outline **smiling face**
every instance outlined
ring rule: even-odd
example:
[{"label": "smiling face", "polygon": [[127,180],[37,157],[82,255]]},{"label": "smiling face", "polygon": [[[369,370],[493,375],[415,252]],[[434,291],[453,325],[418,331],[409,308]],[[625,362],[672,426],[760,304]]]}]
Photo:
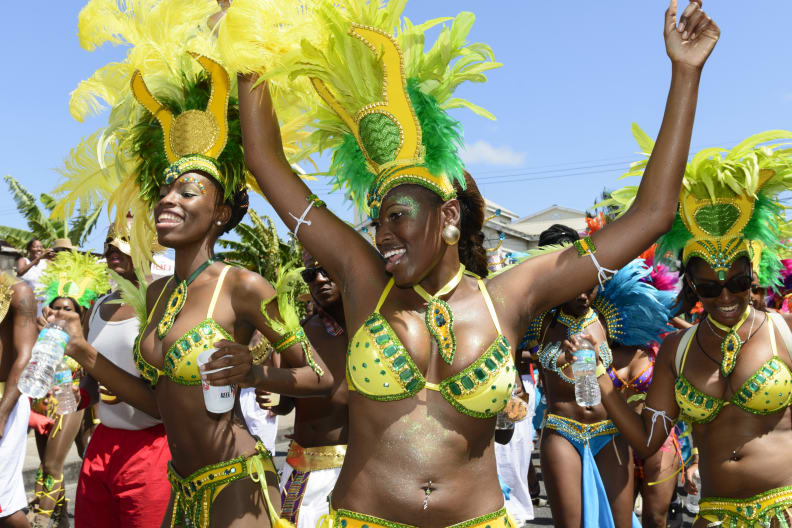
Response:
[{"label": "smiling face", "polygon": [[43,246],[40,240],[35,239],[30,243],[28,253],[31,260],[41,256],[43,252]]},{"label": "smiling face", "polygon": [[[188,172],[179,177],[176,181],[169,185],[163,185],[160,190],[160,201],[153,207],[159,243],[166,247],[177,248],[203,241],[209,236],[213,243],[221,231],[222,226],[228,221],[230,214],[230,207],[221,203],[222,192],[212,178],[197,172]],[[221,226],[216,226],[216,221],[221,221]]]},{"label": "smiling face", "polygon": [[[379,217],[375,223],[376,233],[376,246],[385,261],[385,268],[388,273],[392,274],[396,285],[402,287],[413,285],[425,277],[427,273],[437,265],[447,247],[440,236],[444,225],[448,223],[458,223],[459,206],[455,199],[441,204],[438,197],[428,190],[417,185],[405,184],[391,190],[383,202]],[[455,215],[458,222],[452,221]],[[455,208],[455,212],[447,209]]]},{"label": "smiling face", "polygon": [[314,279],[308,283],[311,296],[319,307],[326,311],[331,310],[333,306],[341,301],[340,291],[336,283],[328,276],[326,271],[321,266],[309,253],[304,252],[302,258],[306,270],[313,270]]},{"label": "smiling face", "polygon": [[[703,286],[723,285],[736,278],[738,282],[746,277],[751,277],[752,272],[749,260],[745,257],[739,258],[733,262],[724,280],[720,281],[715,271],[704,260],[694,257],[688,262],[685,280],[688,280],[693,290],[697,294],[705,312],[718,322],[727,326],[732,326],[738,322],[749,304],[751,293],[748,285],[743,291],[735,293],[725,286],[717,297],[705,297],[702,292]],[[750,281],[744,281],[750,285]]]}]

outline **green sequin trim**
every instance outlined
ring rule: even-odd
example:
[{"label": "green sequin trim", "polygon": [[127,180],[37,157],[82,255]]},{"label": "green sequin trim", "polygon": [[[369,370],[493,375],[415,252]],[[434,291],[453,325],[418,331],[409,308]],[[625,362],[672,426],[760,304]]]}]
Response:
[{"label": "green sequin trim", "polygon": [[[426,381],[415,363],[390,326],[382,315],[378,313],[373,313],[364,324],[365,329],[373,342],[377,344],[375,348],[380,363],[393,374],[400,386],[404,389],[404,393],[388,395],[377,395],[365,393],[367,398],[377,401],[393,401],[412,397],[425,387]],[[349,362],[347,362],[347,376],[351,379],[351,372]]]},{"label": "green sequin trim", "polygon": [[164,369],[164,373],[170,380],[183,385],[191,386],[200,385],[201,380],[199,375],[196,379],[188,380],[177,379],[174,372],[179,362],[184,356],[189,354],[194,347],[198,346],[202,347],[202,351],[207,350],[214,347],[214,342],[220,340],[218,335],[227,340],[233,341],[233,337],[223,328],[211,318],[207,318],[185,333],[171,345],[165,354],[163,363]]},{"label": "green sequin trim", "polygon": [[694,214],[695,221],[700,228],[708,234],[714,237],[722,237],[728,232],[739,218],[740,214],[739,208],[730,203],[717,203],[700,207]]},{"label": "green sequin trim", "polygon": [[343,520],[344,517],[350,519],[366,523],[387,528],[419,528],[414,526],[390,521],[381,518],[344,509],[337,509],[335,513],[333,524],[334,527],[344,528],[346,524]]},{"label": "green sequin trim", "polygon": [[490,347],[473,363],[455,375],[442,381],[439,386],[441,394],[453,407],[461,413],[475,418],[491,418],[497,415],[505,406],[508,400],[502,402],[483,412],[468,409],[458,402],[456,398],[468,395],[476,391],[483,386],[490,385],[492,379],[496,378],[501,369],[513,366],[513,362],[509,342],[503,335],[499,335]]},{"label": "green sequin trim", "polygon": [[146,361],[143,357],[140,351],[140,341],[144,329],[142,329],[135,340],[133,348],[133,359],[136,367],[144,380],[146,380],[152,388],[157,385],[159,377],[162,373],[161,371]]},{"label": "green sequin trim", "polygon": [[[759,523],[766,526],[771,526],[772,520],[776,519],[781,527],[788,526],[785,510],[792,505],[792,486],[786,486],[770,490],[746,499],[728,498],[722,498],[718,497],[701,499],[699,516],[715,516],[722,522],[722,526],[748,527],[755,526]],[[772,502],[763,508],[761,503],[767,500],[772,500]]]},{"label": "green sequin trim", "polygon": [[162,340],[168,333],[172,327],[176,318],[185,304],[187,296],[187,281],[181,281],[174,289],[167,301],[162,317],[157,325],[156,332],[158,339]]},{"label": "green sequin trim", "polygon": [[425,324],[435,341],[442,358],[448,365],[452,364],[455,356],[456,348],[456,342],[453,330],[454,319],[452,310],[446,301],[435,297],[431,299],[427,307],[425,315]]},{"label": "green sequin trim", "polygon": [[596,252],[596,246],[589,236],[587,236],[582,239],[577,240],[573,242],[573,244],[577,251],[579,256],[584,256],[590,253],[592,254]]},{"label": "green sequin trim", "polygon": [[696,424],[706,424],[712,421],[720,413],[726,402],[718,398],[714,398],[698,390],[685,378],[683,374],[680,374],[675,385],[675,395],[677,402],[683,414],[682,418],[686,421]]},{"label": "green sequin trim", "polygon": [[[284,351],[296,343],[300,344],[307,365],[320,377],[324,375],[323,369],[316,363],[312,352],[311,345],[303,329],[300,329],[286,333],[273,345],[274,350],[279,353]],[[261,310],[264,310],[263,305]]]}]

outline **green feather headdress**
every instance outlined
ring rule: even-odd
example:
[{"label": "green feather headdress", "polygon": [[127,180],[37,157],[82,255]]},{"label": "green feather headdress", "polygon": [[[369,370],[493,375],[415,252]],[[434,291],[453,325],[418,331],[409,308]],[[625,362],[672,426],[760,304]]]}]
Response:
[{"label": "green feather headdress", "polygon": [[[267,79],[288,73],[290,79],[309,77],[324,103],[311,112],[313,131],[306,143],[302,156],[329,149],[334,152],[329,172],[335,188],[344,188],[359,208],[377,218],[382,200],[390,189],[404,183],[420,184],[448,200],[455,196],[454,183],[464,187],[463,165],[458,154],[463,143],[461,125],[446,113],[450,108],[467,108],[482,116],[493,119],[491,114],[475,104],[452,96],[456,88],[465,81],[485,82],[485,71],[498,67],[490,48],[483,44],[465,42],[475,18],[472,13],[461,13],[453,18],[439,18],[415,26],[401,15],[407,0],[393,0],[386,3],[364,0],[317,1],[311,12],[312,20],[322,28],[317,39],[303,39],[300,51],[291,62],[264,74]],[[450,26],[444,26],[431,49],[425,50],[425,31],[449,21]]]},{"label": "green feather headdress", "polygon": [[39,292],[45,295],[47,305],[59,297],[68,297],[84,308],[90,308],[93,301],[110,289],[106,265],[90,254],[83,254],[76,251],[65,251],[57,253],[54,259],[49,262],[40,280],[43,286]]},{"label": "green feather headdress", "polygon": [[[707,148],[694,155],[686,167],[678,211],[670,231],[658,240],[656,261],[673,260],[681,250],[684,264],[694,256],[706,260],[722,280],[733,262],[739,257],[746,256],[752,260],[762,286],[777,286],[780,282],[780,264],[779,253],[783,248],[782,233],[788,231],[784,208],[775,198],[779,193],[792,188],[792,131],[772,130],[751,136],[730,150],[719,148]],[[599,205],[618,205],[620,214],[627,210],[634,200],[637,192],[637,186],[629,186],[613,192],[612,198]],[[644,155],[648,158],[655,143],[634,123],[633,133]],[[633,163],[625,176],[642,176],[647,160]]]}]

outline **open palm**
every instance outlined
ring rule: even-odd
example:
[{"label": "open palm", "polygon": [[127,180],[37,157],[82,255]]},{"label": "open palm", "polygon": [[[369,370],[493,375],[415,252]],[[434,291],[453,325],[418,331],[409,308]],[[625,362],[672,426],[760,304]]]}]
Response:
[{"label": "open palm", "polygon": [[715,23],[702,9],[701,0],[692,0],[682,14],[678,24],[676,19],[677,11],[677,0],[671,0],[671,4],[666,12],[664,33],[667,53],[672,62],[698,68],[702,67],[714,48],[720,36],[720,29]]}]

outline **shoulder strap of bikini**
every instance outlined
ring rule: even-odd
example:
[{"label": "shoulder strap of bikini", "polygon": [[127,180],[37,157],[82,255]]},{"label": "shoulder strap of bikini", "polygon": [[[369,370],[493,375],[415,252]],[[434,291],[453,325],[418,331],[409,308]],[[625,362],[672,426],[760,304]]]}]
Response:
[{"label": "shoulder strap of bikini", "polygon": [[386,299],[394,284],[394,279],[392,276],[380,296],[375,309],[375,313],[379,313],[380,310]]},{"label": "shoulder strap of bikini", "polygon": [[787,352],[792,359],[792,332],[783,316],[780,313],[772,312],[767,313],[773,324],[773,326],[777,328],[781,336]]},{"label": "shoulder strap of bikini", "polygon": [[690,345],[692,339],[699,325],[695,325],[685,330],[677,346],[675,358],[675,364],[677,376],[680,375],[684,365]]},{"label": "shoulder strap of bikini", "polygon": [[172,275],[166,282],[161,291],[153,307],[149,312],[147,319],[147,326],[149,322],[150,323],[154,313],[155,313],[161,299],[168,286],[173,279]]},{"label": "shoulder strap of bikini", "polygon": [[502,332],[497,315],[492,302],[490,296],[482,279],[477,278],[478,285],[483,297],[495,327],[499,335],[503,333]]},{"label": "shoulder strap of bikini", "polygon": [[210,302],[207,313],[207,319],[211,318],[222,287],[223,282],[226,275],[231,266],[226,265],[221,272],[218,279]]}]

